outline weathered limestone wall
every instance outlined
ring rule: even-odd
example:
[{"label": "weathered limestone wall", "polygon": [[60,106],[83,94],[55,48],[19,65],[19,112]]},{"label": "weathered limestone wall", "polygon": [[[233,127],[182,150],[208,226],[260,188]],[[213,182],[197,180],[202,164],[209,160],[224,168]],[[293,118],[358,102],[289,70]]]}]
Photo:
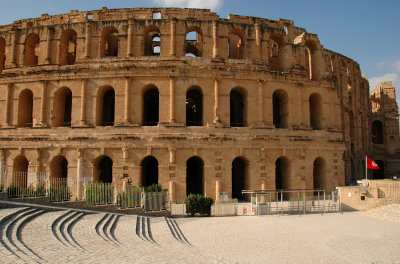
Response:
[{"label": "weathered limestone wall", "polygon": [[[275,161],[284,156],[289,162],[287,175],[290,188],[314,188],[313,175],[314,162],[319,156],[324,162],[324,186],[328,191],[363,176],[362,162],[370,143],[368,82],[362,77],[357,63],[341,55],[323,48],[316,35],[307,33],[305,29],[295,27],[293,21],[280,19],[276,21],[258,18],[230,15],[228,19],[222,19],[208,10],[186,9],[130,9],[104,10],[82,12],[72,11],[68,14],[15,21],[13,25],[0,26],[0,39],[6,42],[3,52],[0,45],[0,56],[5,55],[6,59],[0,75],[0,147],[4,153],[7,170],[12,174],[14,159],[22,154],[29,161],[29,171],[44,170],[51,174],[50,163],[54,157],[61,155],[68,160],[68,177],[74,178],[74,195],[79,196],[77,182],[96,180],[96,165],[100,157],[109,156],[113,162],[113,182],[120,186],[131,178],[133,186],[141,184],[141,161],[148,156],[154,156],[159,164],[159,184],[175,190],[174,199],[181,200],[186,194],[186,162],[192,156],[200,157],[204,164],[204,194],[214,197],[217,189],[232,193],[232,162],[237,156],[246,161],[245,189],[275,189]],[[186,126],[186,92],[194,86],[202,93],[203,127]],[[143,96],[152,87],[159,91],[159,126],[143,126],[145,102]],[[67,88],[72,92],[71,127],[60,127],[59,94]],[[243,124],[239,128],[230,124],[231,111],[230,98],[233,89],[243,97]],[[114,123],[110,126],[102,126],[103,95],[110,90],[115,92]],[[23,127],[19,111],[30,118],[30,113],[23,110],[29,100],[22,100],[27,88],[32,94],[32,127]],[[287,122],[284,129],[274,123],[273,93],[282,95],[281,123]],[[197,40],[186,39],[186,33],[196,30]],[[310,109],[310,97],[316,97],[317,107]],[[161,12],[161,19],[153,19],[153,13]],[[318,125],[312,124],[311,115],[318,121]],[[32,34],[37,34],[40,41],[36,42]],[[197,57],[187,57],[186,53],[192,53]]]}]

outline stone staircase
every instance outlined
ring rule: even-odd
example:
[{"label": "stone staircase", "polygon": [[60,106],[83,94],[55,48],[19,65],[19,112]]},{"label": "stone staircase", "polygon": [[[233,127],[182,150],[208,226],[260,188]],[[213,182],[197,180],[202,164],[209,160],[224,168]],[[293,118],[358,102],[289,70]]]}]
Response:
[{"label": "stone staircase", "polygon": [[398,222],[400,223],[400,204],[389,204],[391,205],[382,206],[365,212],[365,215],[376,218],[393,221]]}]

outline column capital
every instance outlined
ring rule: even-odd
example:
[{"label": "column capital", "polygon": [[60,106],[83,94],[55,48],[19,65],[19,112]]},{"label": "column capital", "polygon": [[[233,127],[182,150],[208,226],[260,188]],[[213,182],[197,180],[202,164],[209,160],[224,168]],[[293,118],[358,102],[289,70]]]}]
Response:
[{"label": "column capital", "polygon": [[259,79],[257,80],[259,84],[264,84],[266,81],[262,79]]}]

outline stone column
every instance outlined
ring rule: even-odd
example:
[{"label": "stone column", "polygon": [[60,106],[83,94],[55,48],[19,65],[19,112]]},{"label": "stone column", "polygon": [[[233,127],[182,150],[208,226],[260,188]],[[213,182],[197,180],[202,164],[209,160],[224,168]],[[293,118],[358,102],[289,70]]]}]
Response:
[{"label": "stone column", "polygon": [[215,192],[216,198],[215,196],[217,202],[218,200],[219,202],[220,196],[219,198],[219,193],[221,190],[221,183],[220,181],[216,181],[215,183],[215,187],[216,193]]},{"label": "stone column", "polygon": [[5,170],[6,168],[5,155],[4,150],[0,149],[0,185],[3,185],[3,188],[6,188],[6,174]]},{"label": "stone column", "polygon": [[258,79],[258,100],[260,116],[260,120],[259,124],[260,126],[264,126],[265,124],[264,101],[263,96],[263,92],[264,88],[265,80]]},{"label": "stone column", "polygon": [[214,78],[214,99],[215,103],[214,108],[214,124],[221,123],[219,116],[219,99],[220,79],[218,78]]},{"label": "stone column", "polygon": [[46,127],[47,126],[46,119],[46,106],[47,90],[48,82],[46,81],[42,81],[42,86],[41,111],[41,117],[40,124],[42,127]]},{"label": "stone column", "polygon": [[170,31],[171,29],[170,46],[170,56],[176,56],[176,48],[175,44],[176,32],[176,22],[177,22],[175,18],[174,17],[171,21],[171,26]]},{"label": "stone column", "polygon": [[127,57],[133,56],[133,35],[134,23],[133,19],[129,19],[128,21],[128,25],[127,44],[128,45],[127,50]]},{"label": "stone column", "polygon": [[53,28],[51,27],[47,27],[47,40],[46,55],[45,62],[46,64],[50,64],[51,62],[50,58],[51,54],[51,39]]},{"label": "stone column", "polygon": [[85,27],[85,58],[90,58],[90,46],[91,40],[90,42],[91,34],[91,26],[89,22],[88,21]]},{"label": "stone column", "polygon": [[77,200],[81,200],[82,198],[82,189],[83,173],[84,168],[83,159],[83,153],[84,153],[83,149],[79,149],[78,151],[78,155],[77,168],[77,179],[76,190],[76,194]]},{"label": "stone column", "polygon": [[255,60],[257,61],[261,61],[262,59],[262,37],[261,28],[260,24],[255,24],[256,42],[257,49],[256,50],[256,56]]},{"label": "stone column", "polygon": [[175,182],[173,181],[169,181],[169,201],[171,202],[176,200],[175,197],[175,192],[176,194],[175,187]]},{"label": "stone column", "polygon": [[213,24],[213,33],[212,31],[213,37],[213,58],[217,58],[219,56],[218,47],[218,26],[217,21],[214,21]]},{"label": "stone column", "polygon": [[170,111],[169,122],[172,124],[176,122],[175,111],[175,88],[176,78],[175,76],[171,76],[169,77],[170,91]]},{"label": "stone column", "polygon": [[12,67],[16,67],[17,66],[16,62],[17,48],[18,47],[17,40],[17,29],[12,29],[10,33],[11,33],[11,63]]},{"label": "stone column", "polygon": [[85,126],[86,124],[86,92],[88,84],[88,80],[86,79],[82,79],[81,86],[81,105],[80,124],[81,126]]},{"label": "stone column", "polygon": [[12,98],[11,98],[13,86],[12,82],[7,85],[7,94],[6,101],[5,118],[5,124],[6,126],[10,126],[11,124],[10,120],[11,104]]},{"label": "stone column", "polygon": [[124,116],[124,123],[127,125],[131,122],[130,117],[130,77],[125,77],[125,99]]}]

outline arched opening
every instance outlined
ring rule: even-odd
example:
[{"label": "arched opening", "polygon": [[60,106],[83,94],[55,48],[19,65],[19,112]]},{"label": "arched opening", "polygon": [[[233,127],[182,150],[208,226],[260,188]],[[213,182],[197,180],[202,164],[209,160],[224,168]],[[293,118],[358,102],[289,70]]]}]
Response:
[{"label": "arched opening", "polygon": [[244,200],[244,197],[241,191],[245,189],[246,169],[246,162],[240,157],[238,157],[233,160],[232,165],[232,198],[235,199],[235,198],[239,200],[239,201]]},{"label": "arched opening", "polygon": [[94,182],[108,183],[112,183],[113,178],[112,173],[113,167],[113,163],[112,159],[107,156],[102,156],[98,158],[97,158],[94,165],[95,165]]},{"label": "arched opening", "polygon": [[325,174],[325,168],[326,164],[323,158],[319,157],[315,159],[313,165],[313,189],[323,190],[328,191],[327,188],[327,184]]},{"label": "arched opening", "polygon": [[101,37],[100,48],[100,57],[114,57],[118,56],[118,47],[119,43],[118,34],[118,30],[111,26],[106,28],[102,31]]},{"label": "arched opening", "polygon": [[228,58],[231,59],[243,59],[244,57],[244,39],[243,35],[245,35],[239,30],[233,30],[229,33],[228,38]]},{"label": "arched opening", "polygon": [[156,87],[152,87],[145,92],[143,98],[143,125],[146,126],[157,126],[159,121],[159,92],[157,88]]},{"label": "arched opening", "polygon": [[61,179],[65,179],[62,183],[66,185],[66,180],[68,176],[68,162],[66,158],[64,156],[60,155],[53,158],[50,165],[50,177],[54,179],[54,178]]},{"label": "arched opening", "polygon": [[147,156],[141,163],[141,183],[143,187],[147,187],[152,185],[154,184],[158,184],[158,162],[156,158],[152,156]]},{"label": "arched opening", "polygon": [[273,94],[272,102],[273,104],[273,122],[276,128],[288,128],[288,114],[289,116],[288,107],[288,96],[286,92],[282,90],[276,90]]},{"label": "arched opening", "polygon": [[198,87],[192,88],[187,91],[186,96],[186,126],[202,126],[203,124],[203,105],[202,94]]},{"label": "arched opening", "polygon": [[105,86],[107,87],[102,87],[99,91],[97,97],[97,125],[100,126],[114,126],[115,104],[115,92],[113,88],[109,86]]},{"label": "arched opening", "polygon": [[161,35],[160,30],[158,27],[154,26],[148,26],[144,31],[144,55],[147,56],[159,56],[161,51]]},{"label": "arched opening", "polygon": [[38,63],[38,58],[36,50],[39,46],[40,40],[38,35],[34,33],[32,33],[27,37],[25,42],[24,59],[24,66],[28,66],[37,65]]},{"label": "arched opening", "polygon": [[203,49],[203,45],[202,43],[203,39],[203,35],[201,29],[197,27],[191,27],[187,29],[185,43],[185,52],[186,56],[201,57],[202,57]]},{"label": "arched opening", "polygon": [[241,92],[237,89],[233,89],[230,93],[230,126],[233,127],[243,127],[245,124],[245,99]]},{"label": "arched opening", "polygon": [[372,134],[372,143],[375,144],[383,144],[384,142],[383,129],[383,125],[381,121],[377,120],[373,121],[371,126]]},{"label": "arched opening", "polygon": [[12,185],[17,186],[21,188],[26,188],[27,186],[27,178],[29,163],[25,156],[21,155],[20,155],[14,159],[13,166],[13,174]]},{"label": "arched opening", "polygon": [[5,54],[6,42],[4,38],[0,38],[0,75],[5,67],[5,62],[6,56]]},{"label": "arched opening", "polygon": [[20,127],[32,127],[33,117],[32,119],[33,109],[33,94],[31,90],[27,89],[26,89],[21,92],[19,96],[18,107],[18,119],[17,126]]},{"label": "arched opening", "polygon": [[203,170],[204,164],[201,158],[197,157],[192,157],[187,160],[186,165],[186,195],[193,194],[203,194]]},{"label": "arched opening", "polygon": [[376,160],[375,162],[379,167],[381,169],[377,170],[379,169],[375,169],[371,170],[373,171],[373,179],[385,179],[385,171],[384,162],[381,160]]},{"label": "arched opening", "polygon": [[308,73],[309,79],[315,80],[316,74],[315,75],[316,70],[315,63],[315,54],[316,46],[314,42],[315,41],[307,40],[305,43],[305,48],[306,58],[305,67]]},{"label": "arched opening", "polygon": [[270,38],[269,47],[269,59],[270,67],[271,71],[282,71],[281,66],[281,60],[283,52],[282,53],[283,37],[279,34],[272,34]]},{"label": "arched opening", "polygon": [[313,129],[318,130],[322,129],[322,114],[323,116],[322,109],[322,101],[321,97],[318,93],[314,93],[310,95],[309,100],[310,121],[310,124]]},{"label": "arched opening", "polygon": [[72,93],[70,89],[66,87],[62,87],[55,93],[54,98],[54,104],[53,109],[54,107],[55,117],[54,126],[59,127],[67,127],[71,126],[71,121],[72,99]]},{"label": "arched opening", "polygon": [[[349,111],[350,131],[350,137],[352,141],[352,148],[354,148],[354,143],[353,141],[355,140],[356,134],[355,119],[354,114],[352,110]],[[353,153],[355,152],[353,151],[352,151]]]},{"label": "arched opening", "polygon": [[[290,181],[289,160],[285,157],[281,157],[276,160],[275,165],[275,186],[276,190],[286,190],[290,189]],[[285,195],[284,195],[283,199],[285,199],[289,196]],[[281,199],[280,195],[278,198]]]},{"label": "arched opening", "polygon": [[77,34],[74,30],[70,29],[66,29],[62,34],[60,40],[60,57],[59,61],[60,65],[72,65],[74,64],[76,59],[77,41]]}]

